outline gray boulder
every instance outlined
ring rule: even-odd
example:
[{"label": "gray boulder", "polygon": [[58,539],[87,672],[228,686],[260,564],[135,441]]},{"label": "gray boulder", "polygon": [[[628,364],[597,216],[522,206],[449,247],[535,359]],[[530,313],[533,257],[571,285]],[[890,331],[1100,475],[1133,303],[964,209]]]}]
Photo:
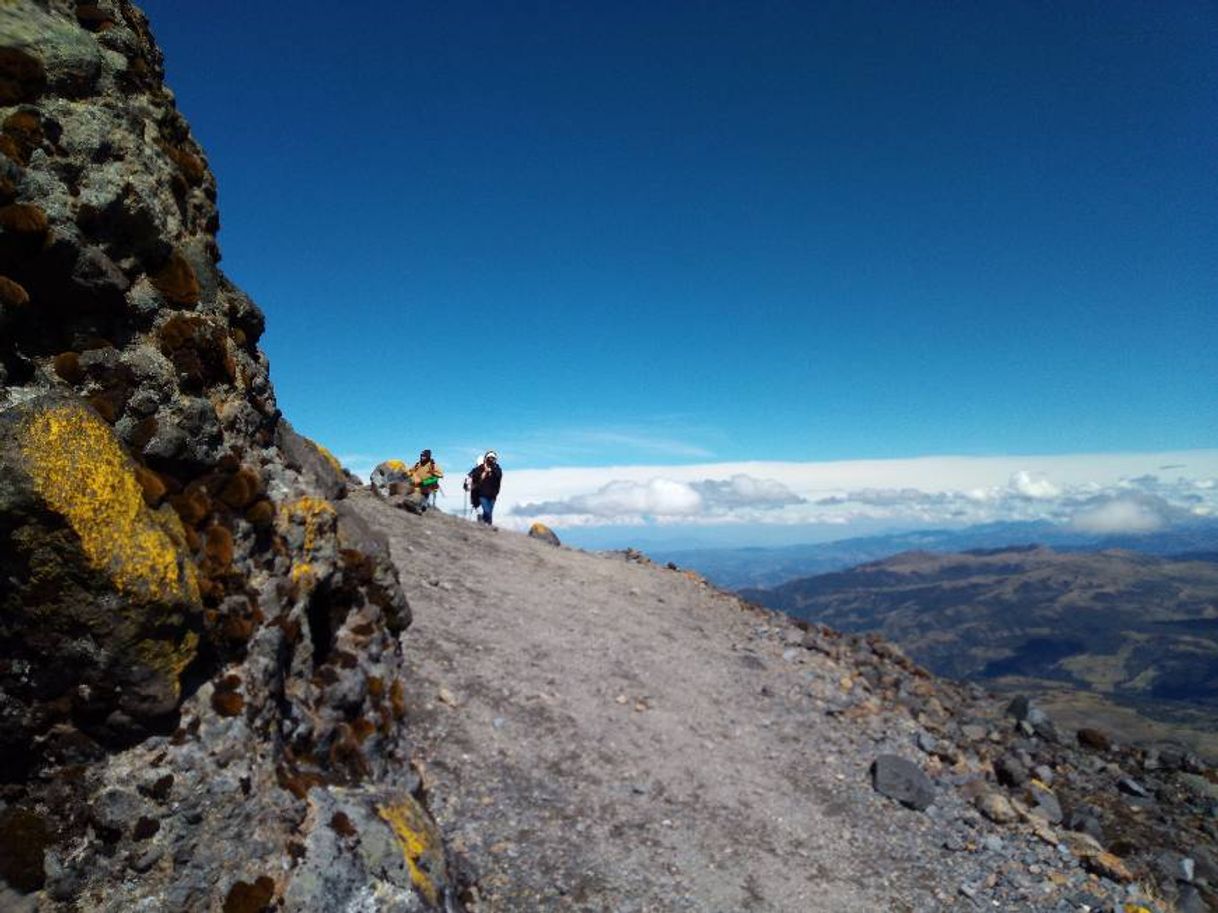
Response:
[{"label": "gray boulder", "polygon": [[933,783],[923,770],[916,764],[899,756],[885,754],[876,758],[871,767],[871,775],[873,786],[877,792],[914,810],[923,811],[932,805],[936,796]]}]

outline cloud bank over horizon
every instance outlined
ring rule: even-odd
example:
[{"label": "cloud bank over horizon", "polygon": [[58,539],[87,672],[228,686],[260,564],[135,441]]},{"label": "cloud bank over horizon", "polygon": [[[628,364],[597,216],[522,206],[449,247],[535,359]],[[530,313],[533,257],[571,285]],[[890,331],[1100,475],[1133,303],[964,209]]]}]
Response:
[{"label": "cloud bank over horizon", "polygon": [[[1218,519],[1218,450],[1147,454],[1088,454],[1035,457],[931,457],[910,459],[791,463],[770,462],[714,463],[685,466],[632,466],[512,471],[507,462],[504,488],[496,513],[498,523],[523,530],[536,520],[557,528],[660,527],[674,529],[764,525],[839,527],[842,539],[854,534],[851,528],[959,527],[994,522],[1047,521],[1090,534],[1147,533],[1173,526]],[[460,507],[459,493],[442,500],[441,506],[451,510]]]}]

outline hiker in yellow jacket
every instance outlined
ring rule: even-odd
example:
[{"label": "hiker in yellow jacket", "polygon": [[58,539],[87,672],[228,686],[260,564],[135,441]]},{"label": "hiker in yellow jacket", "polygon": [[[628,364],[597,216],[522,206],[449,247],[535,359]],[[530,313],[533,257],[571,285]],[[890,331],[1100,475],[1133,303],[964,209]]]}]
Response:
[{"label": "hiker in yellow jacket", "polygon": [[418,461],[408,470],[408,474],[415,489],[421,493],[426,499],[434,501],[434,496],[439,487],[439,481],[444,475],[442,470],[434,460],[429,449],[425,449],[420,454]]}]

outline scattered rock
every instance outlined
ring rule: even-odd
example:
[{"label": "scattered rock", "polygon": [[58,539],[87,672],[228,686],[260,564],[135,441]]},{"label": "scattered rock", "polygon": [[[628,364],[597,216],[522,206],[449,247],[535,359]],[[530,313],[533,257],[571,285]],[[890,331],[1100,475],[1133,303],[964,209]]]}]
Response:
[{"label": "scattered rock", "polygon": [[1100,752],[1108,752],[1112,746],[1111,737],[1104,731],[1093,728],[1084,728],[1077,731],[1076,737],[1080,746]]},{"label": "scattered rock", "polygon": [[912,762],[895,755],[881,755],[873,763],[871,770],[872,782],[876,791],[914,810],[924,811],[934,802],[935,792],[933,783],[921,768]]},{"label": "scattered rock", "polygon": [[543,541],[555,546],[561,545],[559,538],[548,526],[539,522],[534,522],[530,527],[528,531],[529,537]]},{"label": "scattered rock", "polygon": [[1127,795],[1143,798],[1148,798],[1151,794],[1146,788],[1136,781],[1128,777],[1124,777],[1119,780],[1117,784],[1119,791]]},{"label": "scattered rock", "polygon": [[1030,779],[1029,771],[1022,761],[1013,754],[1006,754],[994,764],[995,775],[999,783],[1005,786],[1016,788],[1024,786]]},{"label": "scattered rock", "polygon": [[976,807],[985,817],[994,822],[1001,824],[1010,823],[1018,820],[1018,814],[1008,799],[1000,793],[993,791],[986,791],[975,799]]},{"label": "scattered rock", "polygon": [[1119,883],[1127,883],[1133,881],[1134,877],[1126,865],[1120,858],[1109,852],[1100,852],[1083,858],[1084,867],[1091,872]]}]

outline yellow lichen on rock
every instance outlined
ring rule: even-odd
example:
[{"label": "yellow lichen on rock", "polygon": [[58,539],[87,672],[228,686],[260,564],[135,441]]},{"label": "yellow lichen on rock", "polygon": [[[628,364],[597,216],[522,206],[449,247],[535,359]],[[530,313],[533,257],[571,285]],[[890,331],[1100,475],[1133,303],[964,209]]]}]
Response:
[{"label": "yellow lichen on rock", "polygon": [[199,638],[194,631],[186,633],[181,643],[175,644],[171,641],[149,639],[139,642],[136,646],[137,653],[142,662],[149,667],[166,673],[173,689],[175,700],[181,697],[180,678],[181,674],[196,656]]},{"label": "yellow lichen on rock", "polygon": [[436,905],[438,898],[438,890],[432,873],[444,877],[444,863],[440,839],[435,827],[419,804],[410,795],[405,795],[401,801],[377,807],[378,814],[390,827],[402,849],[403,855],[409,870],[412,883],[430,905]]},{"label": "yellow lichen on rock", "polygon": [[167,519],[169,512],[149,511],[134,467],[107,424],[83,407],[64,404],[37,410],[22,424],[20,445],[27,469],[36,489],[52,510],[63,516],[80,538],[82,550],[92,565],[108,574],[118,590],[129,597],[145,601],[198,604],[199,592],[195,568],[183,549],[180,525]]},{"label": "yellow lichen on rock", "polygon": [[339,475],[343,475],[344,471],[342,464],[333,454],[329,449],[317,442],[313,442],[318,451],[322,456],[332,467]]},{"label": "yellow lichen on rock", "polygon": [[334,526],[337,515],[334,506],[325,499],[310,497],[303,497],[282,505],[280,509],[280,523],[286,526],[295,523],[304,524],[304,551],[309,554],[313,552],[326,531]]},{"label": "yellow lichen on rock", "polygon": [[406,472],[408,468],[402,460],[395,459],[387,460],[384,465],[390,469],[399,472]]},{"label": "yellow lichen on rock", "polygon": [[294,597],[306,595],[316,587],[317,581],[316,571],[312,565],[306,562],[293,565],[289,577],[292,584]]}]

